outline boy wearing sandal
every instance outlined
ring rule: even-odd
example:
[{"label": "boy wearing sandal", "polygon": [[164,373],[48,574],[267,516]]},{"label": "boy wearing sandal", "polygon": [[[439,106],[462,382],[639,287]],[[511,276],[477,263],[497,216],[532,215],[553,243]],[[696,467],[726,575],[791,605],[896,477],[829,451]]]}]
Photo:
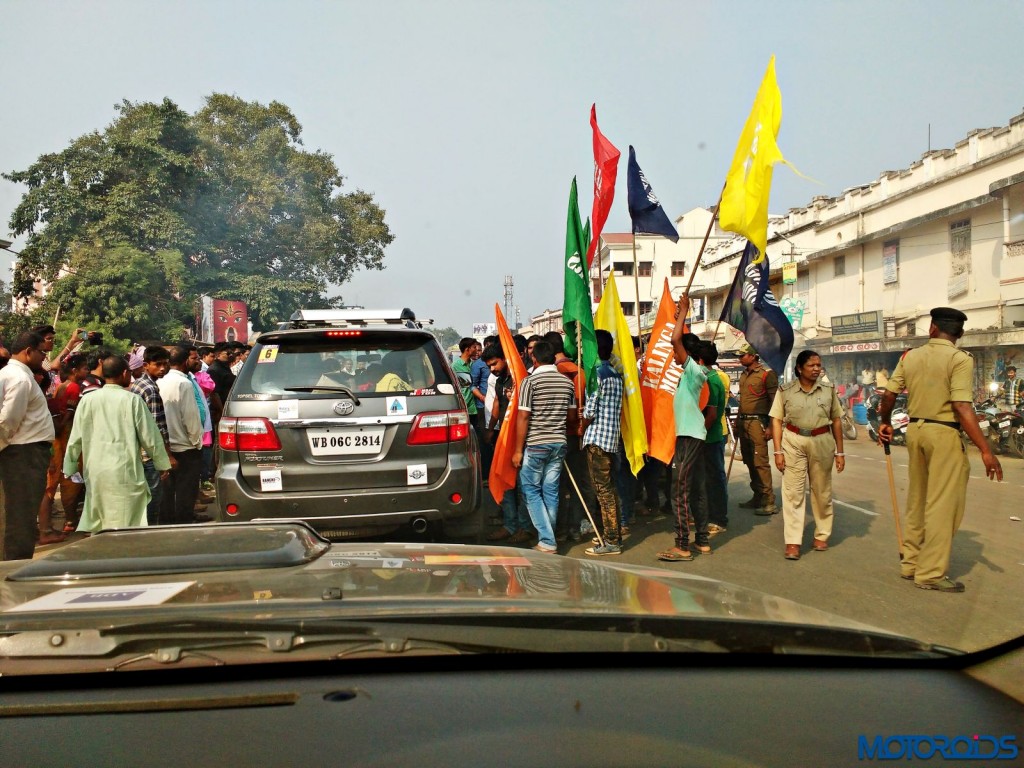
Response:
[{"label": "boy wearing sandal", "polygon": [[[657,559],[672,562],[693,560],[693,553],[710,554],[704,463],[704,447],[706,436],[705,418],[700,408],[701,393],[708,377],[694,355],[700,342],[697,336],[684,333],[685,321],[689,308],[689,297],[684,294],[679,301],[672,339],[675,360],[683,369],[675,392],[674,403],[676,434],[676,447],[671,469],[672,475],[671,505],[675,532],[675,546],[658,554]],[[689,543],[689,524],[693,521],[695,540],[692,552]]]}]

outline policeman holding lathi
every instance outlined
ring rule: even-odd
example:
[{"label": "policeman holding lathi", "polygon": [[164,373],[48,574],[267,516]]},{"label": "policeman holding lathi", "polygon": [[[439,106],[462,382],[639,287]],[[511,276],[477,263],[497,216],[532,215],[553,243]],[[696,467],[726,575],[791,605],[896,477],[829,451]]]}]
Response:
[{"label": "policeman holding lathi", "polygon": [[959,433],[961,427],[979,450],[988,478],[1002,481],[1002,469],[980,430],[972,404],[974,361],[970,354],[954,346],[962,335],[967,316],[957,309],[942,307],[932,309],[928,343],[907,353],[900,361],[888,382],[878,411],[882,422],[879,428],[879,441],[890,442],[893,432],[890,420],[897,394],[906,388],[911,421],[907,430],[909,481],[901,576],[923,589],[945,592],[964,592],[965,586],[948,578],[948,571],[953,537],[961,522],[965,509],[969,464]]}]

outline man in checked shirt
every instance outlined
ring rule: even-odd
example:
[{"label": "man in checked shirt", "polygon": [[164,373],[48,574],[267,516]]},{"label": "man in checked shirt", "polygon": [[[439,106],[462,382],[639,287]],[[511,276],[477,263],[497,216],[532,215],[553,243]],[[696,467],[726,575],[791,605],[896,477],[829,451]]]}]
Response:
[{"label": "man in checked shirt", "polygon": [[[143,356],[143,374],[130,385],[129,390],[141,397],[154,417],[156,422],[173,469],[177,468],[177,462],[171,453],[165,412],[162,398],[157,383],[169,370],[169,353],[166,348],[156,346],[145,348]],[[148,525],[157,525],[161,523],[159,513],[163,497],[163,485],[160,471],[155,468],[152,458],[142,449],[142,458],[144,474],[151,493],[151,498],[146,509]]]},{"label": "man in checked shirt", "polygon": [[623,380],[610,363],[613,347],[613,338],[610,332],[600,329],[596,332],[599,362],[597,367],[598,391],[587,399],[582,419],[583,443],[591,479],[602,512],[604,544],[595,539],[595,546],[586,549],[586,554],[596,556],[617,555],[622,553],[621,513],[613,479],[618,469],[618,452],[623,391]]}]

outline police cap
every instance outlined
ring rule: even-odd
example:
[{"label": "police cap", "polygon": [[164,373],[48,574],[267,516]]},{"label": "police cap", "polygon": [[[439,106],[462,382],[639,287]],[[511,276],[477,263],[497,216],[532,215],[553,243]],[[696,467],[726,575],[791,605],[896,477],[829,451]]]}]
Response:
[{"label": "police cap", "polygon": [[735,350],[736,357],[740,357],[747,354],[755,356],[758,354],[754,348],[748,343],[747,343]]},{"label": "police cap", "polygon": [[940,320],[964,323],[967,319],[966,314],[954,308],[946,307],[935,307],[930,312],[932,320]]}]

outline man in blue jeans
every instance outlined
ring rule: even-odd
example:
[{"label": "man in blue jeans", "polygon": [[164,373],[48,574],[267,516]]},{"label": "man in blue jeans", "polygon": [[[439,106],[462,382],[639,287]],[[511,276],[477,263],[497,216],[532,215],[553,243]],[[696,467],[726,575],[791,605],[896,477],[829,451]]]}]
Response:
[{"label": "man in blue jeans", "polygon": [[533,349],[533,357],[537,364],[530,376],[522,382],[517,416],[516,445],[512,460],[513,465],[520,469],[519,477],[532,523],[538,534],[537,551],[549,553],[557,553],[554,529],[558,513],[559,485],[563,461],[567,448],[566,431],[570,412],[576,409],[574,386],[571,381],[558,371],[554,364],[555,352],[551,344],[545,341],[538,341]]}]

